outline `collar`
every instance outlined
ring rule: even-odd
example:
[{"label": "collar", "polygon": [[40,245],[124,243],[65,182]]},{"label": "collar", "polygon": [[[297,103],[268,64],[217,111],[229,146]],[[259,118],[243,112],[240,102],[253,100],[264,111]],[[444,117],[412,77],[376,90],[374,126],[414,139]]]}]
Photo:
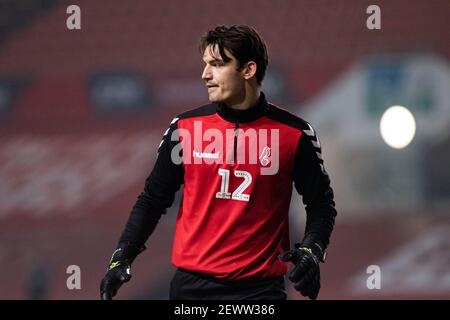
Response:
[{"label": "collar", "polygon": [[256,105],[244,110],[238,110],[227,107],[225,104],[221,103],[217,104],[217,114],[225,120],[230,122],[237,123],[243,123],[250,122],[262,117],[266,114],[270,107],[267,101],[263,92],[260,92],[260,96]]}]

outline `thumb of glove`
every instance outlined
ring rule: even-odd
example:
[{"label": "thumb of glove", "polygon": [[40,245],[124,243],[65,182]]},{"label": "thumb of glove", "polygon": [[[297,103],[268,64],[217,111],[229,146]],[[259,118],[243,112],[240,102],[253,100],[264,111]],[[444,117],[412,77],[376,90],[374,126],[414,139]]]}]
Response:
[{"label": "thumb of glove", "polygon": [[119,280],[124,283],[129,281],[131,278],[132,277],[130,273],[129,268],[124,272],[121,272],[119,276]]},{"label": "thumb of glove", "polygon": [[101,300],[112,300],[112,296],[110,292],[106,291],[107,292],[101,292]]},{"label": "thumb of glove", "polygon": [[297,261],[298,255],[295,251],[291,250],[291,251],[286,252],[278,256],[278,257],[281,261],[288,262],[295,262],[296,259]]}]

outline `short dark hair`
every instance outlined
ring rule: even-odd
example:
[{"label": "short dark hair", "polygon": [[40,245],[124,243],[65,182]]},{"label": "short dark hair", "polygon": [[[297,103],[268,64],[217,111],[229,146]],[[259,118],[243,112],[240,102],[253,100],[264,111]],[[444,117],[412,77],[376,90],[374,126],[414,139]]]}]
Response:
[{"label": "short dark hair", "polygon": [[209,31],[201,38],[199,47],[202,54],[204,53],[208,45],[212,45],[211,50],[217,45],[220,55],[224,62],[228,62],[232,60],[224,53],[226,48],[237,60],[239,64],[238,68],[240,69],[246,62],[253,61],[257,64],[256,79],[260,86],[265,75],[265,74],[268,63],[268,58],[266,45],[264,41],[255,29],[245,25],[237,25],[227,26],[221,25]]}]

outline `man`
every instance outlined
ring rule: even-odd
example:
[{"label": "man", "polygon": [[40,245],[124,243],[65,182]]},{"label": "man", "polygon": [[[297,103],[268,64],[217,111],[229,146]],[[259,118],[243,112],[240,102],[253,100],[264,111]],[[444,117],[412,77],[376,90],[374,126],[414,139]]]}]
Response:
[{"label": "man", "polygon": [[[211,104],[183,113],[173,120],[161,141],[155,166],[146,181],[144,190],[137,199],[101,284],[101,299],[111,299],[123,283],[131,280],[130,267],[137,255],[145,249],[144,245],[160,218],[173,203],[175,194],[184,183],[183,199],[177,218],[171,262],[178,268],[171,283],[170,299],[287,299],[283,276],[288,272],[288,262],[294,263],[288,277],[302,295],[316,300],[320,287],[320,273],[319,262],[324,262],[326,249],[334,224],[336,213],[329,177],[324,168],[319,141],[313,128],[305,121],[267,102],[264,95],[260,90],[268,62],[266,45],[256,31],[247,26],[220,26],[208,32],[202,39],[200,47],[205,65],[202,76],[207,88]],[[303,198],[307,214],[304,239],[290,251],[288,214],[293,184]]]}]

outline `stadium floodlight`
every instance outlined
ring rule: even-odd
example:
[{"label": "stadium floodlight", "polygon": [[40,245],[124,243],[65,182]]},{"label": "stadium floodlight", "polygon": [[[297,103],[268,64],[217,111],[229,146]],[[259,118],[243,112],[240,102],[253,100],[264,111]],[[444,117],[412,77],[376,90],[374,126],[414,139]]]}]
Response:
[{"label": "stadium floodlight", "polygon": [[386,144],[393,148],[398,149],[404,148],[410,144],[414,138],[416,130],[416,121],[411,111],[403,106],[391,106],[383,114],[380,121],[380,132],[383,139]]}]

